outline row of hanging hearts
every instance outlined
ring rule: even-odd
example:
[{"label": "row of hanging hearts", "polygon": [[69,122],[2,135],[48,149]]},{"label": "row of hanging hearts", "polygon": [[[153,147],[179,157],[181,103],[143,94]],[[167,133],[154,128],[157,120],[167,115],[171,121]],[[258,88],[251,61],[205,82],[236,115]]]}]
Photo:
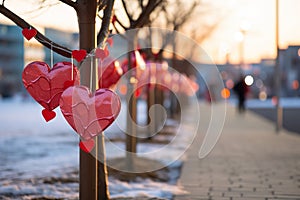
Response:
[{"label": "row of hanging hearts", "polygon": [[[44,62],[36,61],[27,65],[24,69],[22,74],[22,78],[24,86],[30,95],[43,107],[42,114],[44,118],[47,122],[55,118],[56,114],[53,110],[58,107],[69,124],[79,135],[81,139],[79,145],[82,150],[89,153],[95,146],[95,138],[100,134],[110,125],[111,125],[118,115],[120,111],[121,102],[118,95],[112,91],[106,88],[97,89],[93,94],[87,87],[80,85],[80,75],[76,66],[69,62],[60,62],[55,64],[52,69]],[[87,54],[85,50],[74,50],[72,53],[73,58],[80,62],[85,58]],[[37,34],[36,29],[23,29],[22,34],[29,40]],[[95,54],[96,57],[102,60],[109,55],[108,50],[96,49]]]},{"label": "row of hanging hearts", "polygon": [[74,130],[78,133],[82,140],[79,145],[84,151],[89,152],[94,148],[94,138],[103,131],[115,120],[119,113],[120,109],[120,100],[117,94],[110,90],[105,88],[98,89],[95,93],[91,93],[88,87],[79,85],[80,81],[80,76],[77,67],[68,62],[60,62],[55,64],[52,69],[44,62],[36,61],[27,65],[24,70],[22,76],[23,84],[30,95],[43,107],[42,114],[46,121],[52,120],[57,115],[53,110],[59,106],[62,113],[66,120]]}]

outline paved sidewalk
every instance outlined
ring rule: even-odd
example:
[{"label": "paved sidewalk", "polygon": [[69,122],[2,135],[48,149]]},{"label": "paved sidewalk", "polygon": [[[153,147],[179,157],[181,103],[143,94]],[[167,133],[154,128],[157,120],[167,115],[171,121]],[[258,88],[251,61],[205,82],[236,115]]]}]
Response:
[{"label": "paved sidewalk", "polygon": [[[177,196],[173,199],[178,200],[208,199],[225,200],[247,200],[263,200],[280,199],[293,200],[300,199],[300,135],[298,135],[284,131],[279,134],[275,133],[273,124],[249,111],[243,116],[237,114],[232,106],[228,105],[225,125],[220,139],[211,153],[205,159],[199,160],[198,155],[202,140],[202,136],[197,137],[193,144],[186,153],[186,158],[178,184],[184,187],[188,194]],[[209,113],[209,107],[202,105],[200,111],[204,113]],[[209,117],[202,119],[202,124],[206,124]],[[205,129],[201,128],[200,132]]]}]

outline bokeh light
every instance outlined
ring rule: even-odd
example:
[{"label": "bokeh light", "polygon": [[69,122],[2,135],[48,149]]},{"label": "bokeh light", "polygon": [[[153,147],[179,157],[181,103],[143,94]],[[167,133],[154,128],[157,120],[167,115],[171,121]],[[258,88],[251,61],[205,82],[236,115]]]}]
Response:
[{"label": "bokeh light", "polygon": [[296,90],[299,89],[299,81],[298,80],[294,80],[292,83],[292,89]]},{"label": "bokeh light", "polygon": [[224,88],[221,90],[221,94],[222,98],[227,99],[230,97],[230,90],[226,88]]},{"label": "bokeh light", "polygon": [[267,95],[265,91],[261,91],[259,94],[259,98],[261,101],[265,101],[267,99]]},{"label": "bokeh light", "polygon": [[244,82],[245,80],[246,85],[251,86],[254,82],[254,78],[250,75],[248,75],[246,76]]},{"label": "bokeh light", "polygon": [[232,79],[230,79],[225,82],[227,83],[225,83],[227,88],[232,89],[234,87],[234,83]]}]

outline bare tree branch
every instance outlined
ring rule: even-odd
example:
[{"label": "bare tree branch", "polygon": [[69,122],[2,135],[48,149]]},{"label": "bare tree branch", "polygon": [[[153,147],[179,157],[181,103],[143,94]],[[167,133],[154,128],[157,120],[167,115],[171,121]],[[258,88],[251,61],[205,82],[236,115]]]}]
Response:
[{"label": "bare tree branch", "polygon": [[[38,31],[35,37],[36,40],[45,46],[50,49],[52,48],[53,51],[65,57],[69,57],[69,59],[72,55],[72,50],[62,46],[55,43],[51,40],[42,34]],[[2,5],[0,5],[0,13],[1,13],[20,27],[24,29],[25,28],[35,28],[17,15]]]},{"label": "bare tree branch", "polygon": [[107,3],[107,5],[104,11],[104,15],[102,21],[102,25],[98,35],[97,36],[97,44],[101,46],[105,41],[107,38],[109,34],[109,26],[111,22],[112,16],[112,12],[114,4],[114,0],[109,0]]},{"label": "bare tree branch", "polygon": [[116,15],[115,15],[117,23],[125,30],[130,29],[124,25],[123,24]]},{"label": "bare tree branch", "polygon": [[113,22],[113,26],[117,34],[120,34],[120,32],[117,28],[115,24]]},{"label": "bare tree branch", "polygon": [[144,1],[143,0],[139,0],[140,7],[141,7],[143,11],[144,8],[144,4],[143,3]]},{"label": "bare tree branch", "polygon": [[61,3],[59,2],[54,2],[47,4],[44,3],[47,1],[41,1],[41,2],[38,7],[34,8],[31,8],[33,9],[22,13],[23,14],[30,14],[30,18],[33,18],[40,15],[43,11],[44,10],[57,5]]},{"label": "bare tree branch", "polygon": [[[135,14],[129,12],[129,6],[130,5],[126,4],[125,0],[122,0],[123,7],[126,15],[129,21],[129,27],[126,27],[117,17],[116,20],[125,31],[130,29],[139,28],[149,24],[151,21],[150,16],[152,12],[167,0],[148,0],[146,6],[145,3],[147,1],[142,0],[138,0],[138,4],[139,8],[136,9],[132,12],[137,12],[135,11],[140,9],[141,11],[139,14],[137,19],[132,18]],[[115,29],[117,29],[116,25],[115,27],[114,25]],[[120,32],[119,30],[116,31]]]},{"label": "bare tree branch", "polygon": [[128,18],[130,23],[133,21],[133,18],[131,14],[129,13],[127,5],[125,1],[126,0],[122,0],[122,3],[126,14]]},{"label": "bare tree branch", "polygon": [[181,17],[182,15],[180,22],[176,25],[181,26],[189,20],[191,16],[194,12],[198,5],[198,3],[196,0],[191,7],[189,8],[191,9],[187,9],[186,12],[182,12],[182,13]]},{"label": "bare tree branch", "polygon": [[[220,23],[218,23],[218,22],[210,26],[208,26],[204,29],[202,30],[202,34],[197,36],[194,36],[194,37],[198,43],[202,43],[204,40],[208,38],[208,36],[212,34],[218,27]],[[197,35],[196,33],[193,34]]]},{"label": "bare tree branch", "polygon": [[105,8],[107,4],[107,0],[99,0],[98,3],[97,7],[98,5],[98,11],[100,11],[104,9],[105,9]]},{"label": "bare tree branch", "polygon": [[77,3],[71,0],[58,0],[72,7],[76,10],[77,10]]},{"label": "bare tree branch", "polygon": [[147,4],[140,15],[137,20],[133,21],[130,25],[130,29],[135,28],[139,28],[149,23],[150,19],[150,15],[158,6],[164,2],[164,0],[149,0]]},{"label": "bare tree branch", "polygon": [[162,10],[164,13],[166,19],[167,25],[171,25],[173,30],[177,30],[187,22],[191,17],[193,15],[199,4],[199,1],[195,0],[194,0],[192,5],[188,8],[186,8],[184,7],[185,3],[180,0],[176,0],[175,4],[175,7],[172,7],[171,10],[168,10],[167,7],[163,6]]}]

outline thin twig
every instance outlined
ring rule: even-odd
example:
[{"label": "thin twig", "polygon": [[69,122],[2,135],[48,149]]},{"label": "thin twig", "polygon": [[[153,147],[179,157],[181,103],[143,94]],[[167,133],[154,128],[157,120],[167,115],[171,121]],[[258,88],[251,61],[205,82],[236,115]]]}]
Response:
[{"label": "thin twig", "polygon": [[151,0],[153,1],[148,1],[147,5],[145,6],[137,20],[133,21],[130,25],[130,29],[135,28],[139,28],[143,26],[148,24],[150,20],[150,16],[153,11],[161,4],[165,1],[163,0]]},{"label": "thin twig", "polygon": [[111,22],[112,16],[112,12],[114,4],[114,0],[111,0],[107,2],[107,5],[104,11],[104,16],[103,16],[101,28],[98,35],[97,36],[97,44],[101,46],[103,45],[109,34],[109,26]]},{"label": "thin twig", "polygon": [[130,23],[133,21],[132,15],[129,13],[127,5],[125,1],[126,0],[122,0],[122,3],[126,14],[128,18]]},{"label": "thin twig", "polygon": [[101,0],[99,1],[97,7],[98,5],[98,11],[104,10],[107,4],[107,0]]},{"label": "thin twig", "polygon": [[119,25],[125,30],[130,29],[124,25],[123,26],[123,22],[122,24],[121,22],[117,16],[115,15],[116,20]]}]

